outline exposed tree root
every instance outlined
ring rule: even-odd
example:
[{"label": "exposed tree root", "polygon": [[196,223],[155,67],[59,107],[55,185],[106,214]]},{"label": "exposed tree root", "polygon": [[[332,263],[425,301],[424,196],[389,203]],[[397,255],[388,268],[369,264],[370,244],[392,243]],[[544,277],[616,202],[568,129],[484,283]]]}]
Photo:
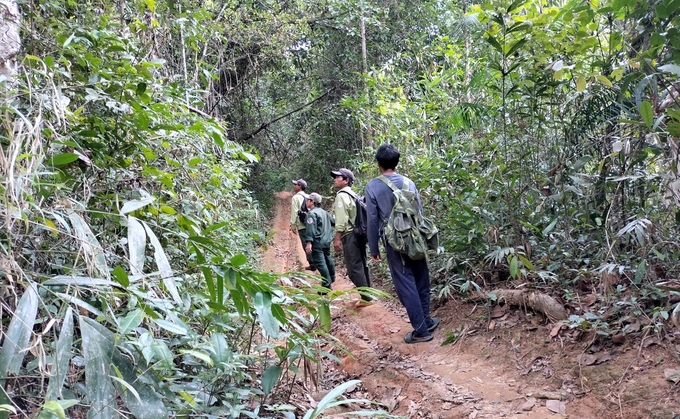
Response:
[{"label": "exposed tree root", "polygon": [[[532,290],[520,290],[499,289],[492,291],[496,296],[498,304],[505,303],[514,306],[527,307],[533,310],[544,314],[550,321],[554,322],[567,319],[567,310],[556,300],[547,294]],[[475,300],[490,300],[486,294],[478,293],[472,298]]]}]

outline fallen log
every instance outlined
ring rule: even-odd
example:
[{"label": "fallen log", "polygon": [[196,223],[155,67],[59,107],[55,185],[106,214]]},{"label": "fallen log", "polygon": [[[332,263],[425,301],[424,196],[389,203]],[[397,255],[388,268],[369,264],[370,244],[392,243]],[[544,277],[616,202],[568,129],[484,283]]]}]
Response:
[{"label": "fallen log", "polygon": [[472,300],[491,300],[488,294],[495,294],[497,304],[503,303],[508,304],[513,306],[526,307],[543,314],[552,322],[556,322],[562,320],[566,320],[568,316],[565,308],[556,300],[552,297],[544,293],[533,290],[520,290],[499,289],[487,294],[479,293],[475,293]]}]

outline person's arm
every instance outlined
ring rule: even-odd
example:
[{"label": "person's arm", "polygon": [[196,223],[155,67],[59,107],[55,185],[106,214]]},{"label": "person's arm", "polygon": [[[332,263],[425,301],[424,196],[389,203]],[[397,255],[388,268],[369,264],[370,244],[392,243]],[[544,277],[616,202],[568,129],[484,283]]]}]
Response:
[{"label": "person's arm", "polygon": [[316,234],[316,228],[317,230],[316,221],[316,214],[310,211],[307,216],[306,222],[305,235],[305,251],[308,255],[312,253],[312,243]]},{"label": "person's arm", "polygon": [[296,198],[300,195],[295,194],[292,198],[291,209],[291,231],[297,233],[297,230],[296,223],[298,219],[298,212],[300,208],[301,205]]}]

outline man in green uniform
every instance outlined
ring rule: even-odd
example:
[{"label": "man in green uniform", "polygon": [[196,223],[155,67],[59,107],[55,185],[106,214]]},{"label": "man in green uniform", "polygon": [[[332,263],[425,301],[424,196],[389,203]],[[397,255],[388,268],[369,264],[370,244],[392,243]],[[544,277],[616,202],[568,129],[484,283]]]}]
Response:
[{"label": "man in green uniform", "polygon": [[312,257],[314,265],[324,279],[322,285],[331,290],[331,285],[335,279],[335,267],[333,258],[330,251],[330,245],[333,238],[333,228],[335,222],[331,215],[320,207],[323,198],[316,192],[306,196],[306,202],[307,206],[310,210],[307,216],[306,223],[305,252]]},{"label": "man in green uniform", "polygon": [[[348,276],[356,287],[371,287],[370,281],[366,249],[367,243],[364,237],[358,237],[353,230],[357,212],[357,205],[354,198],[356,194],[352,191],[351,187],[354,182],[354,176],[352,172],[344,167],[335,171],[331,171],[331,175],[334,179],[334,187],[338,190],[334,205],[334,211],[336,227],[336,232],[334,240],[334,251],[343,253]],[[358,307],[364,307],[371,304],[371,296],[361,294],[361,299],[354,305]]]},{"label": "man in green uniform", "polygon": [[[295,194],[292,199],[291,210],[291,231],[299,236],[303,250],[305,246],[305,222],[299,218],[299,212],[306,197],[305,191],[307,187],[307,183],[304,179],[292,180]],[[308,265],[305,269],[311,271],[315,270],[315,268],[310,254],[306,254]]]}]

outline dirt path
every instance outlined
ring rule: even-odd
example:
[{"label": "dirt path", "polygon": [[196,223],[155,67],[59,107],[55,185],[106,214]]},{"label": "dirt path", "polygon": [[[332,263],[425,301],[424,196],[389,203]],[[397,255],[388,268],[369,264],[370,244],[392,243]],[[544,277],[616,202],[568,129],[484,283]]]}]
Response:
[{"label": "dirt path", "polygon": [[[338,376],[361,379],[365,393],[357,395],[381,402],[393,414],[413,418],[594,418],[671,418],[680,411],[677,401],[677,391],[663,379],[663,366],[651,365],[648,357],[641,357],[634,346],[607,352],[609,357],[600,365],[579,366],[575,359],[586,351],[567,342],[572,335],[553,334],[551,326],[530,313],[508,313],[489,321],[488,309],[452,301],[435,311],[443,320],[432,342],[409,345],[403,342],[403,335],[411,329],[402,306],[395,300],[381,300],[369,307],[355,309],[353,303],[359,298],[356,293],[352,298],[334,302],[332,332],[353,354],[353,359],[339,351],[335,354],[342,357],[342,365],[326,364],[326,375],[329,381]],[[281,192],[277,196],[274,243],[265,253],[263,263],[270,271],[283,272],[299,269],[304,262],[304,254],[297,237],[289,230],[290,192]],[[334,288],[348,290],[353,286],[345,274],[341,259],[337,258],[338,271]],[[464,331],[456,344],[442,346],[443,341],[463,327]],[[329,389],[339,383],[328,382]],[[389,292],[389,283],[381,288]]]}]

